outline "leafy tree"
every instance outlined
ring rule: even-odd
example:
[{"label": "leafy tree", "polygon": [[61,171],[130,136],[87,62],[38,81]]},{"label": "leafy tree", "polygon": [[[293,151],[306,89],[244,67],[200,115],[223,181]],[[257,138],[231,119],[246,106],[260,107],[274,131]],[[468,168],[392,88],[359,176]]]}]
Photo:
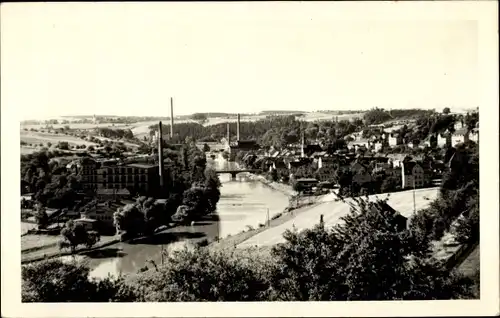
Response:
[{"label": "leafy tree", "polygon": [[193,214],[191,211],[191,207],[186,205],[179,205],[176,212],[172,217],[172,221],[182,224],[188,224],[191,220]]},{"label": "leafy tree", "polygon": [[272,169],[270,173],[270,176],[271,180],[275,182],[278,181],[278,173],[276,169]]},{"label": "leafy tree", "polygon": [[60,248],[69,247],[74,254],[78,245],[84,245],[88,248],[90,248],[94,245],[100,240],[100,236],[98,232],[94,231],[87,231],[83,224],[75,222],[71,220],[66,223],[65,227],[61,231],[61,235],[63,239],[60,243]]},{"label": "leafy tree", "polygon": [[118,210],[114,214],[114,223],[118,231],[122,231],[131,236],[135,236],[144,233],[146,226],[145,217],[138,204],[128,204],[123,207],[118,208]]},{"label": "leafy tree", "polygon": [[405,227],[401,227],[399,217],[391,209],[385,208],[384,202],[368,203],[359,199],[350,214],[343,218],[341,223],[327,230],[321,222],[317,227],[300,232],[288,231],[284,234],[286,242],[273,248],[273,253],[277,264],[272,275],[273,297],[279,300],[312,301],[339,300],[387,300],[448,299],[470,295],[466,289],[458,290],[456,283],[466,287],[469,282],[460,277],[456,277],[441,269],[440,264],[431,258],[420,258],[422,247],[417,247],[419,243]]},{"label": "leafy tree", "polygon": [[462,216],[457,221],[457,225],[453,228],[453,232],[455,236],[456,241],[460,243],[471,243],[479,241],[479,196],[473,196],[467,203],[467,207]]},{"label": "leafy tree", "polygon": [[397,176],[393,175],[389,175],[383,179],[381,186],[381,193],[385,193],[390,192],[397,190],[401,188],[401,183],[402,181]]},{"label": "leafy tree", "polygon": [[205,123],[208,119],[207,114],[201,113],[196,113],[191,116],[191,119],[197,121],[201,124]]},{"label": "leafy tree", "polygon": [[163,302],[168,301],[251,301],[266,300],[269,287],[263,262],[242,253],[233,252],[213,251],[198,247],[190,248],[186,247],[169,255],[165,266],[156,271],[139,278],[135,285],[144,287],[145,301]]},{"label": "leafy tree", "polygon": [[208,199],[205,194],[205,189],[200,186],[194,186],[184,192],[183,204],[189,208],[186,210],[193,214],[189,217],[192,219],[196,219],[202,216],[207,214],[209,211],[209,204]]},{"label": "leafy tree", "polygon": [[392,117],[389,113],[382,109],[378,108],[375,108],[371,110],[366,112],[363,116],[364,121],[369,125],[382,123],[391,119]]},{"label": "leafy tree", "polygon": [[450,170],[444,177],[438,198],[431,203],[429,208],[418,211],[414,217],[417,221],[415,222],[416,230],[422,236],[427,236],[432,239],[439,240],[448,231],[455,220],[458,222],[458,226],[452,230],[457,234],[457,239],[463,242],[470,240],[474,240],[477,236],[478,213],[476,216],[475,209],[478,209],[479,185],[479,173],[478,148],[474,146],[470,149],[460,147],[455,152]]},{"label": "leafy tree", "polygon": [[65,263],[59,260],[48,260],[44,261],[22,266],[22,302],[127,302],[139,300],[139,291],[125,284],[122,278],[115,279],[111,278],[101,280],[89,279],[89,267],[77,262]]},{"label": "leafy tree", "polygon": [[295,181],[293,183],[292,181],[292,186],[293,190],[300,193],[301,192],[305,190],[304,185],[300,183]]},{"label": "leafy tree", "polygon": [[344,194],[343,195],[347,194],[350,195],[353,184],[352,180],[353,176],[353,173],[348,169],[338,169],[336,175],[336,182],[338,183],[340,190],[340,194]]},{"label": "leafy tree", "polygon": [[466,114],[464,122],[466,127],[470,130],[471,130],[476,127],[476,125],[479,121],[479,113],[477,112],[471,112],[473,113],[468,113]]},{"label": "leafy tree", "polygon": [[65,141],[60,141],[59,143],[58,141],[57,148],[58,148],[62,150],[69,150],[70,146],[69,148],[69,143]]},{"label": "leafy tree", "polygon": [[36,212],[35,217],[37,224],[39,229],[46,229],[49,223],[49,218],[46,212],[46,209],[43,207],[39,205]]},{"label": "leafy tree", "polygon": [[105,127],[101,128],[98,128],[98,132],[100,136],[113,139],[123,139],[121,138],[128,139],[133,139],[134,137],[133,132],[129,129],[124,129],[110,128]]}]

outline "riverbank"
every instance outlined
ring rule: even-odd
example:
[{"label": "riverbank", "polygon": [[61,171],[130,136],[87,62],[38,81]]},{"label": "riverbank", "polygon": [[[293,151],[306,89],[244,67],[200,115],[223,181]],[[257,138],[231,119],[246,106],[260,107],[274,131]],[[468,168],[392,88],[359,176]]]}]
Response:
[{"label": "riverbank", "polygon": [[[301,213],[306,212],[318,205],[325,202],[333,201],[336,196],[332,193],[310,196],[305,196],[299,197],[297,192],[289,185],[269,180],[265,177],[261,175],[248,173],[246,176],[250,180],[259,182],[273,190],[286,195],[290,200],[288,204],[281,213],[274,215],[267,224],[261,224],[255,228],[251,227],[235,235],[228,236],[209,244],[210,248],[217,249],[235,248],[240,244],[254,236],[269,229],[280,225],[292,219]],[[297,200],[291,200],[293,198]]]},{"label": "riverbank", "polygon": [[285,223],[291,220],[300,214],[308,211],[324,202],[323,200],[326,195],[311,198],[311,200],[297,207],[291,208],[290,207],[285,208],[283,212],[276,215],[269,220],[268,224],[263,224],[256,228],[250,228],[245,231],[224,238],[218,241],[213,242],[209,245],[212,250],[234,248],[256,235],[260,233]]},{"label": "riverbank", "polygon": [[26,264],[34,262],[41,261],[45,259],[51,259],[60,257],[64,256],[77,255],[85,255],[85,253],[92,252],[99,249],[113,245],[120,242],[119,238],[115,236],[110,237],[106,237],[103,242],[102,240],[92,247],[90,248],[86,248],[84,247],[76,250],[75,253],[71,253],[71,251],[61,251],[57,245],[44,249],[35,251],[32,253],[27,253],[21,256],[21,264]]},{"label": "riverbank", "polygon": [[255,174],[250,174],[250,173],[247,175],[249,179],[254,181],[258,181],[272,189],[276,191],[278,191],[290,197],[297,195],[297,192],[293,190],[293,188],[289,185],[284,184],[282,183],[271,181],[267,179],[264,176]]},{"label": "riverbank", "polygon": [[[57,242],[47,245],[26,249],[22,251],[21,262],[23,264],[39,261],[45,259],[50,259],[65,256],[72,255],[71,251],[61,251],[58,246]],[[146,240],[151,239],[155,236],[163,234],[172,227],[168,227],[151,235],[132,238],[122,241],[118,235],[112,236],[102,236],[100,242],[90,248],[83,247],[76,250],[74,255],[85,255],[86,253],[93,252],[102,248],[111,246],[119,243],[138,244]]]},{"label": "riverbank", "polygon": [[[272,248],[272,246],[246,246],[242,247],[240,244],[260,233],[285,223],[291,220],[301,214],[309,211],[319,205],[324,204],[323,200],[319,199],[317,201],[310,204],[287,212],[286,210],[270,220],[268,224],[255,228],[251,228],[238,234],[229,236],[223,239],[216,241],[209,242],[209,246],[200,247],[208,249],[214,252],[219,252],[231,254],[235,253],[249,257],[261,259],[270,259]],[[157,270],[150,268],[146,271],[141,273],[133,273],[123,276],[129,282],[135,282],[139,277],[153,273]],[[157,266],[161,268],[162,264]]]}]

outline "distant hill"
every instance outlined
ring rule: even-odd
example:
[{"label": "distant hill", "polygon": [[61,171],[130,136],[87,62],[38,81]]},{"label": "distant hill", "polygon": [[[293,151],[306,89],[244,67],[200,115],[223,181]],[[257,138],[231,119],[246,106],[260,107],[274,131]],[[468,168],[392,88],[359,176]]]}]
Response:
[{"label": "distant hill", "polygon": [[288,114],[304,114],[308,112],[306,111],[302,111],[284,110],[265,110],[267,111],[262,111],[258,114],[263,115],[274,115],[281,114],[279,115]]},{"label": "distant hill", "polygon": [[340,115],[355,114],[362,113],[368,110],[318,110],[313,112],[329,114],[334,115]]}]

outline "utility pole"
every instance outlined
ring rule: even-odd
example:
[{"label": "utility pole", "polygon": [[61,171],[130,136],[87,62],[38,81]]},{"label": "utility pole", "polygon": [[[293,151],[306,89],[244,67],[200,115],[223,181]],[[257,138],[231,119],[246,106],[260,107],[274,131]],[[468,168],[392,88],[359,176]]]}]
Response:
[{"label": "utility pole", "polygon": [[173,127],[174,125],[174,118],[173,103],[173,99],[172,97],[170,98],[171,108],[170,125],[170,139],[173,139],[174,133]]},{"label": "utility pole", "polygon": [[164,263],[164,247],[162,243],[161,248],[161,264],[163,267]]},{"label": "utility pole", "polygon": [[414,216],[416,213],[416,209],[415,194],[415,176],[413,176],[413,202],[414,212]]},{"label": "utility pole", "polygon": [[158,162],[159,160],[158,166],[159,170],[158,171],[159,181],[160,193],[163,193],[164,185],[164,178],[163,173],[164,175],[163,162],[163,149],[162,128],[162,123],[160,120],[158,128],[159,126],[158,133],[159,131],[158,142]]},{"label": "utility pole", "polygon": [[268,228],[270,225],[269,210],[269,208],[267,208],[267,209],[267,222]]}]

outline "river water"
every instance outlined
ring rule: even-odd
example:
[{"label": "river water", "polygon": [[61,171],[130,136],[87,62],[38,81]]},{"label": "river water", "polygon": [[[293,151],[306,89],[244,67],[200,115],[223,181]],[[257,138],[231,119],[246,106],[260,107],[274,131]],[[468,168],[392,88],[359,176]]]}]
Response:
[{"label": "river water", "polygon": [[[119,243],[102,249],[98,254],[79,258],[84,259],[92,269],[91,276],[96,277],[104,277],[111,275],[134,273],[146,265],[149,260],[153,260],[157,264],[161,264],[162,258],[162,249],[168,250],[180,245],[187,240],[215,239],[215,237],[224,238],[230,235],[237,234],[249,226],[256,228],[261,223],[265,223],[269,212],[269,218],[283,211],[288,205],[288,197],[284,194],[272,189],[257,181],[249,180],[244,173],[237,175],[237,180],[232,180],[229,174],[218,175],[222,184],[221,190],[221,196],[217,206],[217,213],[193,226],[183,226],[170,229],[155,237],[154,242],[137,244]],[[220,157],[215,160],[207,159],[209,165],[219,170],[226,169],[237,169],[237,164],[226,161]]]}]

